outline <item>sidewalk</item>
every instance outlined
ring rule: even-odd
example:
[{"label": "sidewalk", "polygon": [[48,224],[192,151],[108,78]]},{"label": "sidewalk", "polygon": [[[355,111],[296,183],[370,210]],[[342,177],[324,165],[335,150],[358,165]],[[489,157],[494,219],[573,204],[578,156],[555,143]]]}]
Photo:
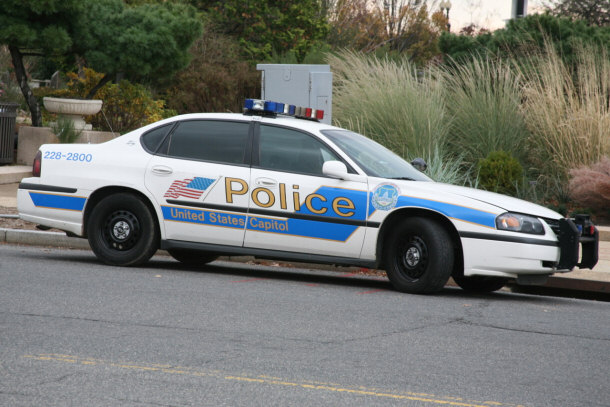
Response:
[{"label": "sidewalk", "polygon": [[[571,273],[558,273],[552,276],[544,286],[550,289],[584,291],[589,292],[610,294],[610,227],[598,227],[600,234],[599,261],[593,270],[575,268]],[[70,238],[61,233],[8,229],[0,229],[0,242],[16,243],[38,245],[54,245],[62,247],[89,248],[87,240]],[[31,175],[31,168],[26,166],[0,166],[0,206],[11,208],[17,208],[16,195],[19,181],[23,178]]]}]

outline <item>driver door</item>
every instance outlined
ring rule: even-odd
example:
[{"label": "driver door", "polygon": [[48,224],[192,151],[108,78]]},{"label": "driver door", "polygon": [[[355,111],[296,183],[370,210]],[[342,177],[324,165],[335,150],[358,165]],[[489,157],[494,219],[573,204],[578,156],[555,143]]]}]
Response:
[{"label": "driver door", "polygon": [[359,258],[366,232],[367,194],[367,183],[334,179],[322,174],[322,168],[324,161],[341,160],[333,150],[313,135],[294,129],[264,124],[260,124],[253,151],[253,165],[250,178],[251,195],[248,220],[244,243],[245,247],[353,258]]}]

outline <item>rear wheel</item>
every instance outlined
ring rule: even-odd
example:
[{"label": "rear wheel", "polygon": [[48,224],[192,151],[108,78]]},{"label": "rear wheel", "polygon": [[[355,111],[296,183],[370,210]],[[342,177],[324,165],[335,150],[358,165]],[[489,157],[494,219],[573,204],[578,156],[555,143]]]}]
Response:
[{"label": "rear wheel", "polygon": [[442,289],[451,275],[454,258],[454,249],[452,241],[447,231],[436,221],[425,218],[408,218],[401,221],[391,233],[386,243],[385,260],[386,271],[392,285],[399,291],[411,293],[432,293]]},{"label": "rear wheel", "polygon": [[496,291],[500,289],[506,285],[509,279],[498,277],[476,276],[467,277],[461,276],[453,276],[454,281],[463,289],[466,291],[478,293],[488,293]]},{"label": "rear wheel", "polygon": [[193,250],[185,249],[168,249],[168,253],[175,259],[182,263],[193,266],[203,265],[213,261],[219,257],[217,254],[209,252]]},{"label": "rear wheel", "polygon": [[143,264],[156,252],[159,246],[159,228],[149,208],[143,200],[133,194],[125,193],[117,193],[103,198],[93,209],[87,223],[88,240],[93,251],[98,258],[108,264],[120,266],[131,266]]}]

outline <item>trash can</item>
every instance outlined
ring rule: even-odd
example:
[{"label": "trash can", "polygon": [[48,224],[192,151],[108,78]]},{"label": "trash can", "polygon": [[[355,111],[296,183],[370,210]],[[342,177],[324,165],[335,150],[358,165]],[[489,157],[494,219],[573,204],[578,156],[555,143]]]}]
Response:
[{"label": "trash can", "polygon": [[0,164],[12,164],[14,159],[15,140],[14,136],[18,104],[12,103],[0,102]]}]

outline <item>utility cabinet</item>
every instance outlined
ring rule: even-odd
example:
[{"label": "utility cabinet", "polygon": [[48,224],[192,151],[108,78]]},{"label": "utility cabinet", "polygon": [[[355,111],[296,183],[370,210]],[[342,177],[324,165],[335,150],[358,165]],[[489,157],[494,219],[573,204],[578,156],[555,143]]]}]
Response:
[{"label": "utility cabinet", "polygon": [[331,125],[332,113],[332,75],[329,65],[280,64],[258,64],[256,69],[262,71],[261,90],[261,99],[270,100],[282,103],[322,110],[324,110],[324,118],[320,121]]}]

